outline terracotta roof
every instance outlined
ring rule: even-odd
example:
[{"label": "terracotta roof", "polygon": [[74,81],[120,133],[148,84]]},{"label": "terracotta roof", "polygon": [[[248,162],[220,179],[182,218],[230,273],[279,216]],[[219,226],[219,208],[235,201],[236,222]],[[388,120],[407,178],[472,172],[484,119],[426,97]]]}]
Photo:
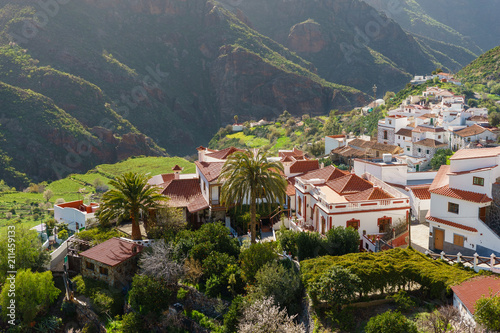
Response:
[{"label": "terracotta roof", "polygon": [[279,152],[279,157],[282,158],[289,156],[292,157],[304,156],[304,152],[294,147],[292,151],[283,151]]},{"label": "terracotta roof", "polygon": [[325,182],[344,176],[349,174],[349,172],[338,169],[331,165],[324,168],[311,171],[308,172],[303,175],[299,176],[300,178],[304,180],[317,179],[323,179],[326,181]]},{"label": "terracotta roof", "polygon": [[488,122],[488,118],[484,116],[473,116],[468,119],[468,120],[480,122]]},{"label": "terracotta roof", "polygon": [[[132,257],[136,255],[142,251],[143,246],[135,244],[132,242],[127,241],[117,238],[112,238],[87,250],[79,254],[80,256],[95,260],[109,266],[115,266]],[[136,248],[136,252],[133,251],[134,246]]]},{"label": "terracotta roof", "polygon": [[169,197],[171,199],[166,203],[170,206],[175,207],[185,207],[192,213],[209,207],[208,203],[203,196],[201,191],[199,179],[175,179],[168,183],[162,192],[162,194]]},{"label": "terracotta roof", "polygon": [[493,157],[500,155],[500,147],[496,147],[492,148],[470,149],[462,149],[457,151],[454,155],[450,157],[450,160],[470,159],[474,158]]},{"label": "terracotta roof", "polygon": [[377,200],[393,198],[393,196],[392,196],[378,187],[373,187],[366,190],[362,191],[358,193],[345,196],[345,199],[349,201]]},{"label": "terracotta roof", "polygon": [[290,167],[290,173],[303,173],[314,170],[319,169],[319,161],[317,160],[296,160]]},{"label": "terracotta roof", "polygon": [[175,165],[172,169],[174,171],[181,171],[184,169],[179,166],[180,165]]},{"label": "terracotta roof", "polygon": [[419,125],[421,126],[417,126],[415,129],[411,130],[414,132],[445,132],[445,129],[442,127],[425,126]]},{"label": "terracotta roof", "polygon": [[467,137],[475,135],[480,134],[487,130],[483,127],[476,124],[473,124],[473,125],[460,130],[453,132],[456,134],[462,137]]},{"label": "terracotta roof", "polygon": [[427,214],[426,219],[431,221],[434,222],[444,224],[453,227],[461,229],[472,232],[477,232],[477,229],[467,226],[457,223],[434,217],[428,215]]},{"label": "terracotta roof", "polygon": [[230,155],[238,151],[244,151],[244,150],[233,147],[228,147],[230,148],[227,148],[204,155],[212,158],[224,160],[225,159]]},{"label": "terracotta roof", "polygon": [[287,155],[280,161],[285,162],[291,162],[294,160],[288,155]]},{"label": "terracotta roof", "polygon": [[412,135],[412,129],[402,128],[397,132],[394,134],[398,135],[402,135],[404,136],[411,137]]},{"label": "terracotta roof", "polygon": [[346,157],[364,157],[368,155],[373,155],[371,154],[366,152],[365,150],[352,147],[348,146],[342,146],[344,147],[339,147],[332,150],[331,153]]},{"label": "terracotta roof", "polygon": [[220,173],[225,162],[202,162],[196,161],[195,163],[198,168],[203,175],[207,180],[207,181],[211,182],[215,180],[219,177]]},{"label": "terracotta roof", "polygon": [[450,169],[450,165],[442,165],[438,171],[432,183],[429,188],[429,190],[433,190],[433,189],[442,187],[448,184],[449,184],[449,178],[448,174]]},{"label": "terracotta roof", "polygon": [[295,185],[294,187],[295,181],[295,177],[290,177],[292,178],[287,179],[287,183],[286,194],[288,196],[294,196],[295,194]]},{"label": "terracotta roof", "polygon": [[418,199],[423,200],[429,200],[431,197],[431,195],[429,191],[430,185],[426,185],[422,186],[421,185],[417,186],[408,186],[408,187]]},{"label": "terracotta roof", "polygon": [[371,183],[354,174],[349,174],[327,182],[326,185],[339,194],[343,195],[348,194],[352,194],[366,190],[372,188],[373,186]]},{"label": "terracotta roof", "polygon": [[490,297],[490,295],[494,295],[500,291],[500,278],[495,275],[490,276],[482,276],[470,279],[458,285],[450,287],[456,295],[467,308],[471,314],[475,314],[475,305],[478,300],[483,297]]},{"label": "terracotta roof", "polygon": [[449,197],[463,200],[478,203],[485,203],[493,201],[485,194],[451,188],[447,185],[442,187],[441,187],[430,190],[431,193],[437,194]]},{"label": "terracotta roof", "polygon": [[473,173],[477,172],[488,171],[493,169],[497,167],[499,165],[494,165],[494,166],[482,168],[479,168],[465,171],[457,172],[450,172],[449,175],[459,175]]},{"label": "terracotta roof", "polygon": [[162,188],[164,188],[165,184],[166,183],[174,179],[175,179],[176,175],[173,173],[169,173],[171,174],[166,174],[156,175],[151,178],[148,180],[148,184],[161,187]]},{"label": "terracotta roof", "polygon": [[433,139],[427,138],[416,142],[414,142],[414,145],[419,145],[432,148],[444,147],[448,145],[435,140]]}]

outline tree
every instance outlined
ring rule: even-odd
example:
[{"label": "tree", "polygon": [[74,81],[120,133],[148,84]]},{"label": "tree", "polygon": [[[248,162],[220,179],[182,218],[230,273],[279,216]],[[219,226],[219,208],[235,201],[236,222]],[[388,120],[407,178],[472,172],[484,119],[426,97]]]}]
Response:
[{"label": "tree", "polygon": [[104,193],[98,215],[100,222],[107,223],[116,219],[129,218],[132,222],[132,240],[138,240],[142,239],[139,224],[140,215],[146,216],[149,214],[149,210],[158,208],[161,201],[165,201],[166,197],[157,192],[157,188],[149,184],[147,176],[131,172],[127,172],[113,180],[109,184],[115,188]]},{"label": "tree", "polygon": [[235,124],[238,124],[238,115],[234,115],[234,120]]},{"label": "tree", "polygon": [[447,306],[444,306],[426,315],[421,317],[418,322],[420,328],[422,328],[426,332],[439,333],[454,332],[452,323],[460,322],[460,311],[455,307],[451,305]]},{"label": "tree", "polygon": [[11,242],[9,242],[8,231],[15,231],[15,262],[17,270],[24,269],[41,270],[50,260],[50,254],[42,248],[42,244],[40,237],[36,231],[30,230],[25,226],[17,224],[13,230],[11,227],[4,228],[0,234],[0,262],[0,281],[4,281],[6,272],[11,270],[6,259],[12,251],[12,247],[8,247]]},{"label": "tree", "polygon": [[340,311],[342,305],[351,303],[359,289],[361,281],[358,276],[352,273],[349,269],[338,266],[334,266],[326,272],[316,281],[312,287],[312,294],[319,300],[327,302],[329,306],[330,306]]},{"label": "tree", "polygon": [[370,319],[365,328],[365,333],[418,333],[416,326],[412,321],[408,320],[405,316],[398,312],[393,312],[389,310],[389,311],[371,318]]},{"label": "tree", "polygon": [[484,326],[488,329],[494,331],[500,331],[500,296],[491,296],[489,297],[483,297],[478,300],[475,305],[475,315],[476,322]]},{"label": "tree", "polygon": [[43,196],[46,202],[47,202],[51,199],[53,195],[53,191],[50,189],[48,189],[43,192]]},{"label": "tree", "polygon": [[167,309],[176,292],[167,288],[165,284],[147,275],[134,275],[132,283],[132,287],[129,293],[129,302],[132,307],[141,314],[156,313],[158,314]]},{"label": "tree", "polygon": [[178,261],[174,260],[174,248],[163,240],[159,240],[153,244],[151,251],[145,251],[142,253],[138,263],[142,274],[147,275],[155,279],[163,282],[169,285],[175,285],[184,273],[184,265],[179,263],[182,259]]},{"label": "tree", "polygon": [[228,207],[235,204],[240,206],[248,202],[250,206],[251,222],[251,242],[255,244],[256,234],[256,213],[257,199],[268,203],[269,205],[277,200],[282,202],[285,196],[286,182],[279,172],[283,172],[283,167],[281,163],[267,160],[267,153],[261,150],[252,151],[247,149],[245,152],[237,152],[229,156],[223,167],[219,178],[224,181],[221,191],[221,201]]},{"label": "tree", "polygon": [[287,314],[286,309],[280,310],[280,308],[275,305],[275,301],[270,296],[257,301],[243,310],[243,315],[240,320],[237,331],[240,333],[265,333],[269,332],[278,333],[305,333],[305,327],[301,324],[296,324],[294,321],[295,316],[289,317]]},{"label": "tree", "polygon": [[395,93],[391,91],[387,91],[384,96],[383,99],[386,102],[384,103],[388,103],[391,99],[395,97]]},{"label": "tree", "polygon": [[63,240],[63,241],[67,239],[69,235],[68,236],[68,231],[66,230],[63,230],[59,231],[57,236],[58,236],[59,239]]},{"label": "tree", "polygon": [[257,273],[255,277],[255,284],[251,287],[250,298],[255,299],[260,299],[266,297],[271,297],[275,300],[275,305],[279,305],[288,309],[288,313],[291,314],[297,313],[300,309],[300,298],[303,290],[300,276],[293,266],[294,264],[289,260],[290,267],[285,267],[285,265],[280,262],[273,261],[262,267]]},{"label": "tree", "polygon": [[328,135],[335,135],[340,133],[342,129],[342,127],[336,116],[335,117],[336,110],[332,110],[330,113],[329,117],[325,123],[324,127],[323,128],[323,133],[325,136]]},{"label": "tree", "polygon": [[360,237],[358,231],[351,227],[345,228],[339,226],[331,229],[326,233],[327,238],[326,245],[326,249],[329,255],[338,256],[350,253],[354,253],[359,251],[359,241]]},{"label": "tree", "polygon": [[437,170],[439,169],[441,165],[446,165],[447,163],[448,158],[453,155],[453,151],[449,149],[438,149],[434,155],[430,162],[432,169]]},{"label": "tree", "polygon": [[262,267],[269,262],[276,260],[278,256],[274,251],[272,247],[271,243],[254,243],[247,249],[241,252],[240,257],[241,267],[245,280],[250,283],[254,281],[257,271]]},{"label": "tree", "polygon": [[176,235],[181,231],[186,229],[187,223],[181,208],[177,208],[168,206],[157,209],[154,216],[148,223],[149,229],[147,232],[148,238],[153,239],[157,239],[162,238],[168,241],[174,240]]},{"label": "tree", "polygon": [[[16,317],[19,316],[23,324],[27,325],[33,321],[37,315],[46,312],[51,304],[57,297],[61,291],[55,287],[51,272],[40,273],[29,270],[22,269],[17,271],[15,278],[15,309]],[[7,314],[10,313],[9,306],[11,302],[10,289],[11,279],[7,278],[0,294],[0,304],[2,308],[2,316],[8,320]]]}]

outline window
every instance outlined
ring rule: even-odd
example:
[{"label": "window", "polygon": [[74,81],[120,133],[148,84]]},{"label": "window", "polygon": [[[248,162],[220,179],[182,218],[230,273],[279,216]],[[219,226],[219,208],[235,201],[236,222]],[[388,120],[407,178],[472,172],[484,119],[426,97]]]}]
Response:
[{"label": "window", "polygon": [[389,122],[390,126],[392,123],[392,121],[390,119]]},{"label": "window", "polygon": [[426,154],[430,154],[430,150],[426,150]]},{"label": "window", "polygon": [[302,199],[299,195],[298,197],[298,213],[301,217],[302,215]]},{"label": "window", "polygon": [[453,241],[454,245],[460,246],[463,247],[464,245],[464,236],[459,235],[455,234],[454,235],[454,239]]},{"label": "window", "polygon": [[484,178],[478,177],[473,177],[473,185],[484,186]]},{"label": "window", "polygon": [[104,275],[108,275],[108,269],[103,267],[99,267],[99,270],[100,274]]},{"label": "window", "polygon": [[86,267],[89,271],[90,270],[94,271],[94,264],[90,262],[87,261],[86,263]]},{"label": "window", "polygon": [[389,139],[388,138],[388,134],[386,130],[385,129],[383,133],[385,133],[383,135],[385,140]]},{"label": "window", "polygon": [[421,152],[421,148],[418,148],[418,152]]},{"label": "window", "polygon": [[400,135],[399,137],[398,135],[398,139],[401,139]]},{"label": "window", "polygon": [[360,220],[357,220],[353,218],[353,219],[350,220],[346,222],[346,228],[349,227],[351,227],[357,230],[359,229],[360,224]]},{"label": "window", "polygon": [[448,212],[454,213],[457,214],[459,213],[459,206],[458,204],[449,202],[448,205]]},{"label": "window", "polygon": [[392,219],[393,218],[384,216],[384,217],[378,219],[379,233],[385,233],[389,231],[391,227],[392,221]]},{"label": "window", "polygon": [[410,147],[407,147],[407,151],[410,151]]},{"label": "window", "polygon": [[486,215],[487,217],[487,213],[486,211],[487,207],[480,207],[478,210],[478,215],[480,220],[486,223],[487,222]]},{"label": "window", "polygon": [[439,134],[438,139],[441,139],[441,135],[440,136]]}]

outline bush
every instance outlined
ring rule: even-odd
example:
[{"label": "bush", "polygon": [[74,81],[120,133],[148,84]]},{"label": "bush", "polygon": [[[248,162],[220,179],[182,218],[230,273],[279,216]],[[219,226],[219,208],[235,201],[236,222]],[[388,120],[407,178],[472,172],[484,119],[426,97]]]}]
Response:
[{"label": "bush", "polygon": [[300,232],[297,236],[296,241],[298,250],[297,252],[299,261],[309,258],[313,258],[327,254],[322,240],[320,237],[319,233],[315,232]]},{"label": "bush", "polygon": [[241,268],[243,275],[244,279],[249,283],[254,281],[256,272],[267,263],[276,260],[279,256],[275,253],[271,243],[254,243],[247,249],[241,252],[240,256]]},{"label": "bush", "polygon": [[407,312],[416,306],[415,302],[414,302],[408,294],[404,290],[400,290],[399,292],[393,295],[388,297],[389,298],[393,300],[396,304],[398,308],[399,311],[403,312]]},{"label": "bush", "polygon": [[206,277],[210,277],[214,275],[221,276],[223,272],[224,272],[228,265],[236,264],[236,259],[230,256],[226,253],[213,252],[202,262],[203,271]]},{"label": "bush", "polygon": [[326,233],[327,240],[326,241],[326,250],[329,255],[338,256],[346,254],[351,253],[359,252],[359,243],[360,237],[358,231],[351,227],[345,228],[339,226],[331,229]]},{"label": "bush", "polygon": [[491,296],[489,297],[483,297],[476,302],[475,307],[476,311],[475,312],[476,321],[480,324],[484,326],[488,329],[492,331],[500,331],[500,296]]},{"label": "bush", "polygon": [[233,300],[226,313],[223,318],[224,325],[223,332],[226,333],[230,333],[237,332],[238,321],[241,316],[243,309],[243,298],[240,294],[233,299]]},{"label": "bush", "polygon": [[290,254],[294,257],[298,256],[297,255],[297,249],[296,240],[299,233],[296,232],[291,230],[287,230],[286,228],[282,226],[278,232],[277,235],[277,240],[280,251],[284,251],[285,253]]},{"label": "bush", "polygon": [[72,317],[76,315],[76,307],[74,303],[66,301],[64,301],[61,306],[61,311],[65,317]]},{"label": "bush", "polygon": [[365,333],[418,333],[416,326],[412,321],[408,320],[405,316],[398,312],[393,312],[389,310],[389,311],[371,318],[367,324],[365,328]]},{"label": "bush", "polygon": [[177,293],[177,298],[178,300],[182,300],[186,298],[186,297],[189,292],[189,290],[188,289],[180,288]]},{"label": "bush", "polygon": [[104,282],[89,278],[83,277],[81,275],[77,275],[72,281],[74,283],[76,292],[90,298],[92,305],[97,312],[102,313],[106,313],[113,317],[123,312],[123,308],[124,298],[120,290],[110,287]]},{"label": "bush", "polygon": [[125,333],[138,333],[145,332],[144,323],[140,315],[134,312],[131,312],[122,316],[122,332]]},{"label": "bush", "polygon": [[278,306],[285,307],[290,315],[298,313],[300,310],[300,297],[301,299],[303,289],[299,273],[294,267],[288,268],[274,260],[273,262],[268,263],[259,270],[255,277],[255,285],[251,287],[250,298],[255,300],[263,298],[272,297]]},{"label": "bush", "polygon": [[[17,271],[15,278],[15,293],[16,319],[20,318],[23,324],[27,324],[32,322],[38,314],[45,312],[56,299],[61,291],[55,287],[51,272],[38,273],[22,269]],[[2,288],[0,295],[0,303],[2,310],[2,315],[5,319],[9,311],[8,307],[11,301],[10,292],[10,281],[6,280]]]},{"label": "bush", "polygon": [[146,275],[134,275],[132,283],[132,288],[129,293],[129,303],[135,310],[142,314],[147,314],[151,313],[158,314],[167,309],[175,293],[166,287],[165,284]]},{"label": "bush", "polygon": [[350,303],[354,298],[359,290],[360,282],[359,277],[352,273],[349,269],[338,266],[333,266],[320,277],[311,288],[311,297],[314,299],[324,301],[331,307],[337,310],[340,310],[342,305]]}]

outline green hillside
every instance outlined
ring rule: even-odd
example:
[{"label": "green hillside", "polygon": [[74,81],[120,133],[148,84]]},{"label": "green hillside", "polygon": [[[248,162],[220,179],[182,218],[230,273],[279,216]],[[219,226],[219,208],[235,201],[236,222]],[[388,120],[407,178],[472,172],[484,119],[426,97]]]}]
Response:
[{"label": "green hillside", "polygon": [[[172,173],[172,169],[176,164],[184,168],[183,173],[195,173],[195,164],[179,157],[137,157],[113,164],[102,164],[84,174],[72,174],[65,178],[49,183],[32,184],[26,192],[14,191],[0,181],[0,228],[13,220],[18,220],[22,223],[31,226],[41,223],[44,219],[49,218],[46,209],[52,207],[55,201],[60,198],[66,201],[79,200],[86,198],[98,200],[100,193],[96,187],[104,188],[109,187],[109,181],[122,173],[130,171],[153,175],[165,173]],[[44,190],[51,190],[53,194],[48,203],[44,200],[43,195]]]},{"label": "green hillside", "polygon": [[465,67],[459,72],[457,74],[463,81],[473,83],[481,83],[485,84],[490,81],[494,81],[500,84],[500,46],[499,46],[492,49],[485,53]]}]

